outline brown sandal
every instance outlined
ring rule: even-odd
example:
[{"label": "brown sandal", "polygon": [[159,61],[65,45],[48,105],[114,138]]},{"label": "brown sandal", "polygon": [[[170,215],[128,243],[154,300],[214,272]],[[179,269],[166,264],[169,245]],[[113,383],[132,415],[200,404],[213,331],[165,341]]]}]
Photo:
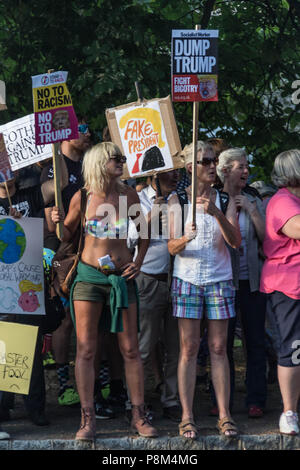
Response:
[{"label": "brown sandal", "polygon": [[[179,425],[179,435],[186,438],[186,439],[190,439],[194,440],[197,439],[198,435],[197,428],[192,418],[188,418],[188,419],[182,421]],[[188,437],[184,435],[189,432],[194,432],[196,436],[192,437]]]},{"label": "brown sandal", "polygon": [[[237,436],[238,434],[238,429],[234,421],[231,417],[225,417],[223,418],[218,420],[217,425],[217,430],[218,428],[220,434],[223,435],[228,438],[233,438]],[[227,432],[231,432],[228,435]]]}]

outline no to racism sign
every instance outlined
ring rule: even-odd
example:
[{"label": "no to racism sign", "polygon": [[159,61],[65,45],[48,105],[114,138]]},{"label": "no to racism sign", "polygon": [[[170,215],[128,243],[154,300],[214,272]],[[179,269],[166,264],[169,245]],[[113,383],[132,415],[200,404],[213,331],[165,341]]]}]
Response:
[{"label": "no to racism sign", "polygon": [[192,101],[218,101],[218,61],[217,52],[218,30],[172,30],[172,100],[177,102]]},{"label": "no to racism sign", "polygon": [[59,71],[35,76],[32,77],[33,97],[35,120],[36,144],[41,145],[49,144],[78,138],[78,123],[72,103],[71,97],[66,84],[68,72]]}]

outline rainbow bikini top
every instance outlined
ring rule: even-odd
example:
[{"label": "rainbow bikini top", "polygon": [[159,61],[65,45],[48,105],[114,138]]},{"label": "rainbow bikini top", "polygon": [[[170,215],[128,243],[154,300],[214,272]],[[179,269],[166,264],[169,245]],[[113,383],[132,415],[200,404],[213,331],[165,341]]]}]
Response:
[{"label": "rainbow bikini top", "polygon": [[[108,238],[127,239],[128,233],[128,219],[122,218],[115,222],[107,221],[107,216],[102,219],[97,218],[87,219],[85,223],[85,233],[97,238]],[[90,197],[87,203],[87,209],[90,202]],[[86,215],[87,211],[86,209]]]},{"label": "rainbow bikini top", "polygon": [[124,218],[120,219],[114,223],[107,222],[107,219],[105,218],[101,220],[95,218],[86,221],[85,225],[85,229],[86,233],[97,238],[112,238],[127,239],[128,231],[128,220]]}]

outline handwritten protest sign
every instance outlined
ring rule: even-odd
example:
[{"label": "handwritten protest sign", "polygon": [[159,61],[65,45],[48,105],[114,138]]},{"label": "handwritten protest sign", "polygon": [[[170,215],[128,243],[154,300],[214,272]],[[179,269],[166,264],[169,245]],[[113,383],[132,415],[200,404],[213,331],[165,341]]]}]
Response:
[{"label": "handwritten protest sign", "polygon": [[181,147],[172,107],[171,102],[169,97],[162,99],[145,100],[141,103],[132,103],[115,108],[109,109],[105,112],[112,141],[118,146],[127,158],[127,166],[122,178],[148,176],[162,171],[166,171],[183,166],[179,155],[181,151]]},{"label": "handwritten protest sign", "polygon": [[30,382],[34,358],[38,329],[38,327],[8,322],[0,322],[0,390],[10,392],[18,393],[27,395],[29,392]]},{"label": "handwritten protest sign", "polygon": [[218,101],[218,63],[217,50],[218,30],[172,30],[172,100],[176,102],[195,101]]},{"label": "handwritten protest sign", "polygon": [[35,120],[36,143],[39,145],[60,142],[64,140],[78,139],[78,121],[72,103],[72,99],[66,84],[68,72],[60,71],[34,76],[32,77],[33,97]]},{"label": "handwritten protest sign", "polygon": [[51,145],[36,145],[35,138],[35,131],[34,114],[31,114],[0,126],[0,133],[4,135],[4,140],[12,171],[15,171],[19,169],[46,159],[52,158],[52,150]]},{"label": "handwritten protest sign", "polygon": [[8,155],[6,149],[3,134],[0,133],[0,183],[7,181],[14,177],[11,168]]},{"label": "handwritten protest sign", "polygon": [[1,313],[10,314],[34,314],[45,315],[44,289],[43,252],[43,219],[27,217],[16,219],[10,217],[0,216],[0,309]]}]

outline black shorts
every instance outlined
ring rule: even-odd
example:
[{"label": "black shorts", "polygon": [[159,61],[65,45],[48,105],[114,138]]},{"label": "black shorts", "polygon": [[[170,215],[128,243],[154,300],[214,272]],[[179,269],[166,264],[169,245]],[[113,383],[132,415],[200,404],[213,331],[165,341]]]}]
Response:
[{"label": "black shorts", "polygon": [[278,365],[285,367],[293,367],[300,366],[300,300],[293,299],[280,292],[276,291],[270,294],[270,302],[272,310],[278,329],[280,346],[278,353]]}]

